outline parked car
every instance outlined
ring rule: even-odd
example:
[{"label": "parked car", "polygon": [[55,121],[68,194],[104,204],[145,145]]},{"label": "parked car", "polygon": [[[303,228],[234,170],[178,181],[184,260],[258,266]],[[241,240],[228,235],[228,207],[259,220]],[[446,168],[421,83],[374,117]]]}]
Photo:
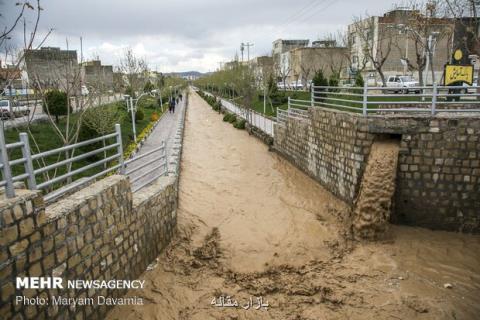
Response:
[{"label": "parked car", "polygon": [[88,88],[84,85],[82,85],[81,88],[81,95],[86,96],[90,93],[89,92]]},{"label": "parked car", "polygon": [[477,93],[477,88],[475,88],[479,85],[478,80],[478,78],[475,78],[472,83],[472,86],[469,85],[465,83],[463,83],[463,85],[465,88],[464,90],[463,88],[461,93],[467,94],[466,93],[474,94]]},{"label": "parked car", "polygon": [[30,113],[30,109],[26,106],[20,106],[16,105],[9,100],[0,100],[0,118],[2,119],[6,119],[23,116],[31,114]]},{"label": "parked car", "polygon": [[302,90],[303,88],[303,83],[302,85],[301,81],[296,81],[298,82],[293,81],[295,82],[291,82],[289,87],[291,88],[289,89],[296,90]]},{"label": "parked car", "polygon": [[387,81],[386,84],[389,92],[398,93],[403,93],[407,94],[412,92],[416,93],[420,93],[422,91],[418,88],[414,88],[419,86],[419,82],[416,81],[413,77],[409,76],[400,76],[396,75],[398,76],[390,76]]}]

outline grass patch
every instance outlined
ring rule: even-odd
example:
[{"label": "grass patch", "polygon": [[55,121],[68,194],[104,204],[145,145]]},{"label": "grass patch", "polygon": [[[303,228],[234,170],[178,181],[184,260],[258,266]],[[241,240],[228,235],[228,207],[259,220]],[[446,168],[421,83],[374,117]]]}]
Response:
[{"label": "grass patch", "polygon": [[[64,143],[55,131],[54,127],[48,122],[38,122],[30,124],[30,131],[34,138],[29,135],[29,139],[32,154],[52,150],[62,147]],[[144,113],[144,117],[136,122],[136,130],[138,136],[151,122],[152,114],[156,113],[161,116],[162,112],[154,98],[149,98],[140,100],[138,108]],[[132,124],[127,114],[125,106],[123,102],[117,102],[97,107],[101,108],[109,106],[114,106],[122,109],[124,114],[118,119],[121,126],[122,143],[124,150],[134,142]],[[67,173],[68,167],[64,165],[36,176],[37,184],[61,175]],[[37,169],[66,159],[66,155],[63,153],[56,155],[45,157],[43,162],[33,161],[34,168]],[[11,143],[19,141],[19,132],[27,132],[26,126],[20,127],[5,130],[5,137],[6,143]],[[105,153],[101,153],[96,155],[77,161],[72,164],[72,170],[78,169],[85,166],[93,163],[103,158]],[[91,176],[102,171],[107,167],[100,165],[73,176],[71,179],[73,181],[83,177]],[[9,150],[9,157],[10,161],[21,158],[22,156],[20,147]],[[12,173],[15,177],[25,172],[23,163],[12,166]],[[67,117],[61,117],[58,126],[64,135],[67,127]],[[79,114],[72,114],[70,117],[70,126],[79,121]],[[77,148],[73,156],[77,156],[85,152],[83,148]],[[116,150],[107,150],[106,157],[116,154]],[[66,181],[57,183],[53,188],[53,190],[65,184]],[[114,143],[114,137],[105,142],[109,144]],[[85,136],[84,141],[96,137],[94,136]],[[100,148],[104,145],[100,142],[95,147]],[[112,165],[110,162],[107,166]]]}]

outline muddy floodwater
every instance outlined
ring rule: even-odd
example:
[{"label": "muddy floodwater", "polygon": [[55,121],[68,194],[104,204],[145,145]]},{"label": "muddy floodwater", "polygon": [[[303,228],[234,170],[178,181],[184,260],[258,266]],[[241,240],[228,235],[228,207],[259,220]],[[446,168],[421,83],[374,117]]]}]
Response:
[{"label": "muddy floodwater", "polygon": [[[351,240],[345,223],[349,215],[347,206],[254,138],[226,123],[197,94],[191,94],[186,124],[180,183],[177,236],[165,251],[142,277],[146,282],[146,289],[130,291],[127,296],[143,297],[145,306],[118,306],[110,312],[109,319],[395,319],[480,319],[480,236],[467,235],[400,226],[390,226],[387,239],[380,242],[359,243]],[[232,303],[219,303],[227,301],[228,295]]]}]

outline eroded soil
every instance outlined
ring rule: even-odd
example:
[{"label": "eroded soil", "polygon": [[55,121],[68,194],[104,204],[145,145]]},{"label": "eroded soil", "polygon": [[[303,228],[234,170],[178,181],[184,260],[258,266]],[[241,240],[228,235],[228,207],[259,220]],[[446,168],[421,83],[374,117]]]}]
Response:
[{"label": "eroded soil", "polygon": [[[349,230],[341,223],[349,218],[347,207],[309,178],[243,131],[235,130],[197,96],[192,93],[187,118],[180,187],[177,235],[151,271],[146,271],[142,277],[146,282],[146,289],[129,291],[128,296],[143,296],[146,305],[116,307],[109,315],[109,319],[358,319],[477,319],[480,312],[480,237],[406,227],[391,226],[388,239],[374,243],[352,242]],[[211,304],[213,297],[229,296],[239,302],[239,307],[219,307]],[[250,296],[255,303],[257,296],[268,302],[268,307],[256,308],[249,304]],[[443,287],[448,282],[452,288]]]}]

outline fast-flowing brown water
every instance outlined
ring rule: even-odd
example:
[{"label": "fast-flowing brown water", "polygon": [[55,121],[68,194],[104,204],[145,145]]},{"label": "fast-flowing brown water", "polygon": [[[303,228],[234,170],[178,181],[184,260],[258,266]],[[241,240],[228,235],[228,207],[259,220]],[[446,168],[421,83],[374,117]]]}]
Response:
[{"label": "fast-flowing brown water", "polygon": [[356,238],[373,240],[381,238],[385,236],[388,229],[388,224],[392,206],[392,201],[395,191],[395,186],[399,148],[399,143],[396,141],[378,141],[373,143],[362,180],[358,198],[355,204],[353,215],[353,231]]},{"label": "fast-flowing brown water", "polygon": [[[478,319],[480,288],[480,237],[405,227],[391,227],[391,241],[379,243],[354,244],[344,239],[345,231],[339,222],[348,217],[347,207],[318,185],[245,132],[234,129],[197,96],[192,94],[187,118],[180,184],[178,234],[165,253],[159,256],[156,268],[145,273],[146,289],[128,292],[128,296],[144,297],[146,305],[116,307],[109,315],[109,319],[390,319]],[[213,297],[230,296],[238,302],[238,307],[215,306],[211,304]],[[260,297],[269,304],[268,311],[256,301]],[[453,288],[443,288],[448,282]]]}]

